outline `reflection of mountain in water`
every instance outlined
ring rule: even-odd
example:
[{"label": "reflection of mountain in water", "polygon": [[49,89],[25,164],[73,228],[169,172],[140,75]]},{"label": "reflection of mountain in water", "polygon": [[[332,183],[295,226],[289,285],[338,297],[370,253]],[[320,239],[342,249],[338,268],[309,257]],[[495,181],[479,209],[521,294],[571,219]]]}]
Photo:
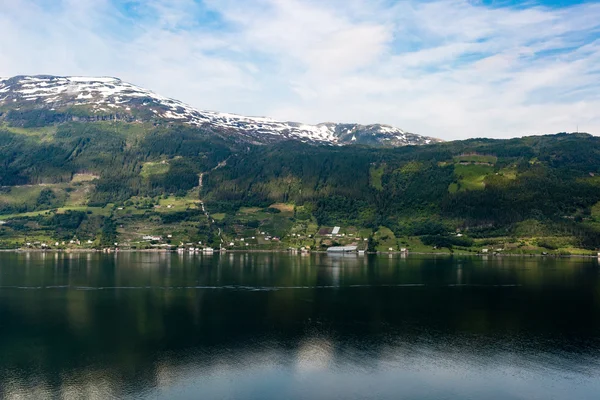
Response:
[{"label": "reflection of mountain in water", "polygon": [[541,374],[540,382],[560,377],[593,376],[600,372],[599,361],[600,304],[596,301],[600,283],[597,262],[548,259],[415,258],[312,255],[308,257],[273,254],[240,253],[209,256],[125,253],[108,256],[96,254],[0,254],[0,398],[8,398],[23,391],[37,390],[41,399],[51,394],[81,398],[96,394],[103,398],[160,395],[201,388],[206,397],[238,397],[225,390],[259,390],[253,397],[270,397],[294,389],[310,397],[335,385],[340,396],[376,384],[370,393],[384,396],[398,385],[431,387],[442,376],[458,377],[468,375],[494,386],[494,376]]}]

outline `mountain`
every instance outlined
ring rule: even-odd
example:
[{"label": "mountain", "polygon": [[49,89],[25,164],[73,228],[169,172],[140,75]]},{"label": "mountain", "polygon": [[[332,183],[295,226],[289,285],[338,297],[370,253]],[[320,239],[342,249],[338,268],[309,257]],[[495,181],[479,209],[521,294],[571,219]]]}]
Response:
[{"label": "mountain", "polygon": [[291,122],[283,122],[264,117],[246,117],[232,114],[209,111],[201,111],[181,102],[158,95],[153,92],[111,77],[19,76],[0,80],[0,109],[13,110],[12,119],[19,119],[16,111],[43,110],[49,114],[44,116],[54,122],[64,122],[70,120],[118,120],[130,122],[152,122],[158,124],[170,124],[179,123],[222,131],[248,139],[254,142],[265,143],[293,139],[311,143],[336,145],[357,144],[380,146],[397,146],[430,144],[441,140],[413,134],[391,126],[378,124],[368,125],[325,123],[314,125]]},{"label": "mountain", "polygon": [[[303,125],[199,111],[112,78],[18,77],[2,80],[0,86],[0,248],[51,247],[66,249],[112,247],[139,249],[205,245],[235,249],[270,249],[307,248],[323,250],[332,245],[357,245],[363,249],[384,251],[406,248],[415,252],[501,252],[523,254],[596,254],[600,247],[600,138],[584,133],[537,136],[503,140],[479,139],[445,142],[434,141],[418,146],[387,146],[381,144],[410,137],[385,126],[360,127],[340,124]],[[375,145],[340,145],[355,142]]]}]

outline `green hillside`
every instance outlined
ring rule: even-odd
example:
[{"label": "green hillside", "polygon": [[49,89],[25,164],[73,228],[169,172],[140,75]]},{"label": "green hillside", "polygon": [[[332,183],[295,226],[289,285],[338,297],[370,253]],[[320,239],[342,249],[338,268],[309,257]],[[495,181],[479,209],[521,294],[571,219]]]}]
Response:
[{"label": "green hillside", "polygon": [[[20,113],[9,118],[0,114],[0,246],[4,248],[49,246],[63,248],[115,246],[130,248],[153,248],[197,244],[243,249],[325,248],[330,245],[355,243],[366,249],[459,252],[495,251],[517,253],[594,253],[600,246],[600,139],[586,134],[562,134],[506,140],[479,139],[394,148],[316,146],[293,141],[257,145],[242,141],[222,130],[182,125],[100,121],[92,122],[55,121],[46,115]],[[339,235],[329,233],[335,225],[341,228]]]}]

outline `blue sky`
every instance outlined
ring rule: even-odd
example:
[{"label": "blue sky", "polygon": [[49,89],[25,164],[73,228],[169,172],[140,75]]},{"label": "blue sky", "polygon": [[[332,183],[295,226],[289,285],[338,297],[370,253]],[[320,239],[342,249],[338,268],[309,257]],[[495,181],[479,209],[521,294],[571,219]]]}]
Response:
[{"label": "blue sky", "polygon": [[115,76],[200,108],[313,123],[329,121],[390,124],[420,134],[450,139],[474,137],[506,137],[580,130],[600,135],[600,3],[581,1],[427,0],[61,0],[0,0],[0,77],[21,74],[86,75]]}]

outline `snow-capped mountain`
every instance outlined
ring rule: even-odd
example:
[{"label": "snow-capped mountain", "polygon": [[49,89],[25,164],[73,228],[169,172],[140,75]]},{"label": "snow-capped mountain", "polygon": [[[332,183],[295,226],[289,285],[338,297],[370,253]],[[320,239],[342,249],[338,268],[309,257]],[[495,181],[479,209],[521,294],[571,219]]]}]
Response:
[{"label": "snow-capped mountain", "polygon": [[314,125],[291,122],[284,122],[264,117],[247,117],[226,113],[198,110],[182,102],[161,96],[151,91],[111,77],[61,77],[45,76],[20,76],[9,78],[0,78],[0,114],[4,110],[21,110],[42,109],[60,113],[63,119],[80,120],[112,119],[130,121],[151,121],[155,123],[180,123],[239,133],[254,141],[262,142],[284,139],[296,139],[306,142],[334,144],[362,144],[395,146],[427,144],[441,140],[413,134],[391,126],[378,124],[370,125],[325,123]]}]

